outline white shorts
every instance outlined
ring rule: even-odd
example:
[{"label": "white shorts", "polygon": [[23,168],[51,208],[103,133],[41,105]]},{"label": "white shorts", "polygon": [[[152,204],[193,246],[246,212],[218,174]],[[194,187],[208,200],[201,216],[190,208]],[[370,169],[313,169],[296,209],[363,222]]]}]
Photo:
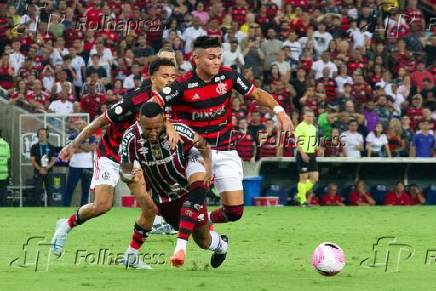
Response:
[{"label": "white shorts", "polygon": [[[243,190],[242,182],[243,176],[242,162],[236,151],[222,151],[212,150],[212,170],[214,178],[214,185],[219,193],[226,191],[236,191]],[[197,148],[193,148],[190,152],[186,173],[188,179],[192,174],[205,171],[203,164],[202,165],[203,159]]]},{"label": "white shorts", "polygon": [[93,175],[90,187],[91,191],[95,189],[95,186],[102,185],[109,185],[115,187],[120,179],[119,173],[120,165],[117,163],[106,157],[96,157],[94,164],[94,168]]}]

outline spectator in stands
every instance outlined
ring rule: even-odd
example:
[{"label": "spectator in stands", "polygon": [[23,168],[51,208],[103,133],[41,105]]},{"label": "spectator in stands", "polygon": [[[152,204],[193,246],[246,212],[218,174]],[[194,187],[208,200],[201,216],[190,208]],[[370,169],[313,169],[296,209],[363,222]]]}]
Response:
[{"label": "spectator in stands", "polygon": [[411,77],[413,85],[419,89],[423,89],[423,81],[424,79],[428,79],[434,84],[433,74],[427,70],[425,68],[425,64],[422,60],[417,63],[416,70],[411,75]]},{"label": "spectator in stands", "polygon": [[20,41],[17,39],[12,42],[12,50],[9,54],[9,67],[11,67],[12,71],[11,70],[12,76],[16,77],[21,67],[24,63],[25,59],[25,57],[20,51]]},{"label": "spectator in stands", "polygon": [[258,135],[259,145],[259,158],[270,157],[276,157],[277,155],[278,141],[277,135],[277,131],[275,130],[273,122],[269,119],[266,123],[266,129],[264,130],[259,131]]},{"label": "spectator in stands", "polygon": [[319,198],[312,192],[314,191],[312,191],[308,194],[307,201],[308,199],[308,204],[312,206],[319,206],[320,204]]},{"label": "spectator in stands", "polygon": [[411,205],[424,205],[426,204],[426,200],[425,195],[422,191],[420,187],[416,184],[413,184],[409,186],[409,190]]},{"label": "spectator in stands", "polygon": [[394,118],[390,120],[387,132],[388,144],[392,157],[408,157],[409,153],[406,150],[406,142],[403,134],[403,130],[401,126],[400,120],[396,118]]},{"label": "spectator in stands", "polygon": [[361,157],[361,153],[364,149],[364,143],[363,136],[359,133],[357,132],[358,126],[358,122],[355,120],[351,120],[348,124],[348,131],[344,132],[341,136],[341,140],[344,145],[344,155],[347,157],[359,158]]},{"label": "spectator in stands", "polygon": [[192,44],[194,40],[198,37],[207,35],[207,32],[200,26],[201,24],[201,20],[197,17],[193,17],[192,22],[192,26],[187,27],[185,31],[183,32],[182,37],[185,43],[185,53],[191,53],[192,49]]},{"label": "spectator in stands", "polygon": [[238,124],[239,130],[235,133],[236,137],[236,149],[239,155],[243,161],[250,162],[254,162],[256,155],[256,144],[255,140],[252,135],[248,133],[248,124],[246,118],[240,119]]},{"label": "spectator in stands", "polygon": [[382,123],[378,122],[376,125],[375,130],[370,132],[367,136],[366,138],[366,142],[368,157],[391,157],[391,154],[390,149],[388,145],[388,140],[386,134],[382,133],[384,132],[383,125]]},{"label": "spectator in stands", "polygon": [[420,132],[416,134],[413,138],[412,143],[410,149],[410,157],[422,157],[429,158],[434,157],[436,146],[435,141],[435,137],[431,131],[430,133],[430,127],[433,125],[427,120],[421,120],[419,123]]},{"label": "spectator in stands", "polygon": [[30,91],[27,95],[27,100],[35,111],[47,111],[49,103],[50,103],[50,94],[47,94],[49,93],[43,91],[42,84],[40,80],[35,80],[33,83],[32,91]]},{"label": "spectator in stands", "polygon": [[95,53],[91,55],[91,62],[90,62],[86,71],[86,75],[89,76],[93,74],[93,73],[97,73],[98,74],[98,78],[102,81],[102,83],[106,85],[107,82],[104,81],[107,76],[107,72],[105,68],[100,64],[100,60],[101,56],[97,53]]},{"label": "spectator in stands", "polygon": [[256,144],[260,144],[257,142],[259,141],[258,136],[258,132],[266,129],[265,125],[261,123],[261,113],[257,111],[255,111],[251,113],[251,119],[248,127],[248,131],[256,142]]},{"label": "spectator in stands", "polygon": [[3,138],[2,132],[0,129],[0,206],[5,206],[8,191],[7,190],[7,186],[9,185],[9,181],[10,175],[9,176],[10,166],[10,161],[11,155],[9,143],[4,139]]},{"label": "spectator in stands", "polygon": [[405,190],[404,184],[400,181],[398,181],[395,185],[393,191],[387,193],[385,199],[385,205],[388,206],[405,206],[410,205],[411,201],[410,202],[410,197],[408,193]]},{"label": "spectator in stands", "polygon": [[50,204],[52,200],[52,174],[53,167],[56,161],[55,152],[55,147],[48,142],[48,130],[45,128],[39,128],[37,132],[38,143],[32,145],[30,153],[32,165],[34,169],[34,183],[36,190],[36,194],[41,196],[34,197],[39,201],[42,196],[41,194],[45,191],[47,195],[48,204]]},{"label": "spectator in stands", "polygon": [[48,108],[48,110],[55,113],[68,114],[73,112],[73,104],[72,102],[68,100],[68,87],[66,86],[65,85],[59,95],[59,99],[51,102]]},{"label": "spectator in stands", "polygon": [[321,201],[321,205],[326,206],[345,206],[342,200],[342,197],[338,194],[337,193],[337,186],[335,183],[331,183],[328,185],[327,192],[322,196]]},{"label": "spectator in stands", "polygon": [[313,63],[312,68],[313,71],[316,79],[323,77],[323,71],[325,67],[329,68],[329,78],[335,78],[336,75],[338,70],[336,65],[332,62],[330,60],[330,53],[326,52],[325,52],[321,54],[321,59]]},{"label": "spectator in stands", "polygon": [[[87,204],[89,199],[89,192],[93,171],[93,155],[96,148],[96,140],[93,135],[87,142],[82,144],[71,158],[69,163],[69,167],[63,203],[64,206],[71,207],[72,196],[79,180],[81,180],[82,195],[81,197],[80,206]],[[87,126],[86,122],[82,119],[77,119],[74,124],[75,132],[68,137],[70,141],[74,140],[79,133]]]},{"label": "spectator in stands", "polygon": [[102,103],[103,105],[106,101],[105,95],[101,94],[96,91],[96,85],[91,83],[88,87],[88,92],[81,97],[80,106],[82,110],[82,112],[89,113],[90,117],[90,121],[94,120],[94,118],[100,114],[100,107]]},{"label": "spectator in stands", "polygon": [[359,206],[374,206],[376,203],[374,199],[372,198],[371,193],[366,190],[366,186],[363,180],[358,180],[355,185],[354,187],[354,191],[351,192],[350,195],[349,199],[350,205]]},{"label": "spectator in stands", "polygon": [[276,32],[271,28],[267,30],[267,32],[265,40],[261,43],[261,48],[265,57],[264,62],[264,76],[266,77],[269,73],[271,69],[271,67],[273,63],[277,58],[277,57],[283,46],[283,42],[277,39],[276,36]]},{"label": "spectator in stands", "polygon": [[344,155],[343,143],[341,140],[339,130],[338,128],[332,128],[331,135],[330,137],[327,137],[322,140],[319,154],[320,156],[329,157],[343,157]]},{"label": "spectator in stands", "polygon": [[393,117],[393,113],[392,108],[388,106],[388,102],[387,97],[386,95],[382,95],[378,97],[377,104],[375,110],[377,114],[378,118],[378,122],[382,123],[383,128],[387,128],[388,126],[389,120]]},{"label": "spectator in stands", "polygon": [[238,42],[236,39],[230,40],[230,44],[226,43],[223,43],[222,58],[222,64],[225,66],[232,67],[233,70],[241,72],[240,71],[241,69],[244,65],[244,58],[239,47]]},{"label": "spectator in stands", "polygon": [[271,64],[273,65],[277,65],[278,68],[281,76],[282,76],[282,80],[289,82],[291,75],[291,68],[290,63],[285,60],[285,53],[283,49],[282,50],[278,52],[276,60]]}]

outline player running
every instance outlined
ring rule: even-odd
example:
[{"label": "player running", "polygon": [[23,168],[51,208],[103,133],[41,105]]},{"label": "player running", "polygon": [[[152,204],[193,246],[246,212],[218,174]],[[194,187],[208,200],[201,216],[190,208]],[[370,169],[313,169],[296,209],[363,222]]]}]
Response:
[{"label": "player running", "polygon": [[213,223],[221,223],[240,220],[243,213],[243,190],[242,183],[243,175],[242,164],[234,145],[236,136],[232,136],[232,111],[231,102],[232,88],[246,97],[253,97],[260,106],[265,106],[272,109],[276,114],[282,130],[289,131],[293,129],[293,125],[289,117],[278,103],[270,94],[248,82],[242,75],[228,67],[221,67],[221,44],[217,38],[207,37],[198,37],[193,44],[193,57],[196,67],[190,72],[184,74],[168,87],[164,88],[158,92],[153,92],[155,100],[162,106],[170,106],[173,114],[173,120],[179,120],[188,125],[205,139],[212,148],[212,166],[215,187],[221,196],[222,206],[211,213],[209,217]]},{"label": "player running", "polygon": [[309,109],[304,109],[304,120],[298,124],[295,130],[295,137],[297,141],[297,146],[296,163],[299,175],[299,181],[297,187],[297,201],[300,205],[307,206],[307,194],[311,191],[318,180],[319,176],[316,157],[318,146],[318,139],[317,130],[314,124],[314,112]]},{"label": "player running", "polygon": [[[115,104],[107,111],[96,119],[79,134],[73,142],[62,149],[59,157],[63,160],[69,160],[82,141],[86,140],[99,129],[107,126],[106,131],[97,148],[97,156],[94,163],[94,173],[90,187],[96,192],[94,202],[82,206],[68,219],[62,219],[58,220],[55,232],[52,241],[52,252],[56,255],[60,255],[62,251],[68,234],[72,229],[88,220],[108,212],[112,207],[115,187],[119,179],[119,147],[124,133],[136,120],[140,106],[151,98],[151,90],[157,90],[169,85],[175,78],[175,65],[170,59],[159,59],[150,64],[149,70],[151,78],[152,86],[136,89],[128,93],[122,100]],[[136,198],[141,207],[141,215],[135,225],[135,231],[150,228],[149,221],[156,213],[156,207],[148,196],[142,194]],[[180,138],[170,123],[167,123],[167,130],[170,144],[174,149]]]},{"label": "player running", "polygon": [[[120,148],[121,162],[121,178],[132,186],[135,191],[149,193],[157,205],[159,212],[170,225],[179,231],[174,254],[171,258],[171,265],[178,267],[182,266],[185,261],[187,242],[191,233],[194,240],[200,248],[212,250],[211,266],[215,268],[221,265],[226,257],[228,238],[222,234],[221,238],[215,231],[209,231],[207,209],[205,200],[211,175],[211,153],[206,141],[187,126],[179,123],[174,124],[174,128],[180,135],[183,142],[178,144],[175,150],[171,150],[166,137],[165,126],[166,119],[162,107],[152,101],[141,106],[139,120],[125,132]],[[131,241],[124,257],[124,264],[129,266],[131,262],[129,255],[137,253],[150,230],[142,229],[143,235],[134,236]],[[205,168],[199,169],[196,165],[199,153],[203,159]],[[136,161],[141,165],[142,170],[140,174],[133,168]]]}]

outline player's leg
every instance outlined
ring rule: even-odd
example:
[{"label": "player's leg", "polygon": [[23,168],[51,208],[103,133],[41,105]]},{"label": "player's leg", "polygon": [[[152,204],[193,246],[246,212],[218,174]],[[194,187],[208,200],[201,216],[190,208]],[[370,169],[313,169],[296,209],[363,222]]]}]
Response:
[{"label": "player's leg", "polygon": [[88,220],[108,212],[112,208],[114,188],[119,179],[119,164],[116,163],[106,158],[98,158],[96,161],[94,171],[94,175],[91,187],[95,187],[95,198],[93,202],[80,207],[80,208],[67,219],[62,219],[58,220],[55,233],[52,240],[52,251],[56,256],[61,254],[69,232],[74,228]]},{"label": "player's leg", "polygon": [[205,202],[201,208],[201,212],[205,219],[197,222],[192,236],[194,240],[199,247],[203,249],[208,249],[214,252],[211,257],[211,267],[215,268],[219,267],[226,258],[228,246],[228,239],[226,235],[219,235],[215,230],[210,230],[207,218],[207,207]]},{"label": "player's leg", "polygon": [[298,203],[302,205],[307,203],[307,196],[309,185],[307,184],[309,176],[308,173],[309,167],[309,163],[306,163],[302,158],[300,152],[297,152],[296,157],[296,164],[297,170],[299,174],[299,180],[297,186],[297,196],[296,198]]},{"label": "player's leg", "polygon": [[317,165],[316,156],[313,154],[310,155],[310,160],[308,164],[308,176],[306,184],[306,193],[308,193],[311,191],[318,181],[319,177],[318,167]]},{"label": "player's leg", "polygon": [[175,261],[173,265],[182,264],[184,263],[184,259],[186,255],[186,249],[188,240],[194,229],[200,214],[200,208],[203,204],[205,200],[206,194],[208,190],[205,186],[203,180],[198,180],[190,183],[190,190],[180,210],[180,219],[178,227],[178,235],[173,257]]},{"label": "player's leg", "polygon": [[147,190],[145,180],[142,171],[138,171],[137,177],[139,180],[129,183],[129,188],[132,194],[135,198],[140,207],[141,211],[139,216],[135,222],[132,237],[124,257],[123,264],[126,266],[141,269],[151,269],[151,267],[142,262],[139,257],[139,250],[147,238],[151,230],[155,215],[157,214],[157,208],[150,194]]},{"label": "player's leg", "polygon": [[215,176],[214,183],[217,190],[220,193],[222,206],[210,213],[210,220],[214,223],[222,223],[239,220],[242,216],[244,208],[244,199],[242,182],[243,176],[242,163],[236,151],[212,151],[213,165],[214,176]]}]

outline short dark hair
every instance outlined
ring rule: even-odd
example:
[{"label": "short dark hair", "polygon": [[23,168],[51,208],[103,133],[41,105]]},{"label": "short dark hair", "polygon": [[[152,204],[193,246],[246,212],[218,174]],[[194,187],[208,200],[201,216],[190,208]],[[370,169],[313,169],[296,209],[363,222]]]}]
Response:
[{"label": "short dark hair", "polygon": [[158,51],[157,55],[159,55],[163,52],[166,52],[175,53],[175,50],[173,48],[169,47],[163,47]]},{"label": "short dark hair", "polygon": [[149,74],[152,75],[156,72],[158,71],[161,66],[170,66],[175,67],[175,65],[173,61],[169,59],[163,58],[158,58],[149,65]]},{"label": "short dark hair", "polygon": [[202,37],[197,37],[193,43],[193,49],[202,48],[202,49],[213,48],[221,47],[221,43],[219,39],[216,37],[200,36]]},{"label": "short dark hair", "polygon": [[148,118],[152,118],[157,116],[161,114],[163,114],[163,109],[160,105],[155,102],[150,101],[143,104],[140,109],[140,115]]}]

